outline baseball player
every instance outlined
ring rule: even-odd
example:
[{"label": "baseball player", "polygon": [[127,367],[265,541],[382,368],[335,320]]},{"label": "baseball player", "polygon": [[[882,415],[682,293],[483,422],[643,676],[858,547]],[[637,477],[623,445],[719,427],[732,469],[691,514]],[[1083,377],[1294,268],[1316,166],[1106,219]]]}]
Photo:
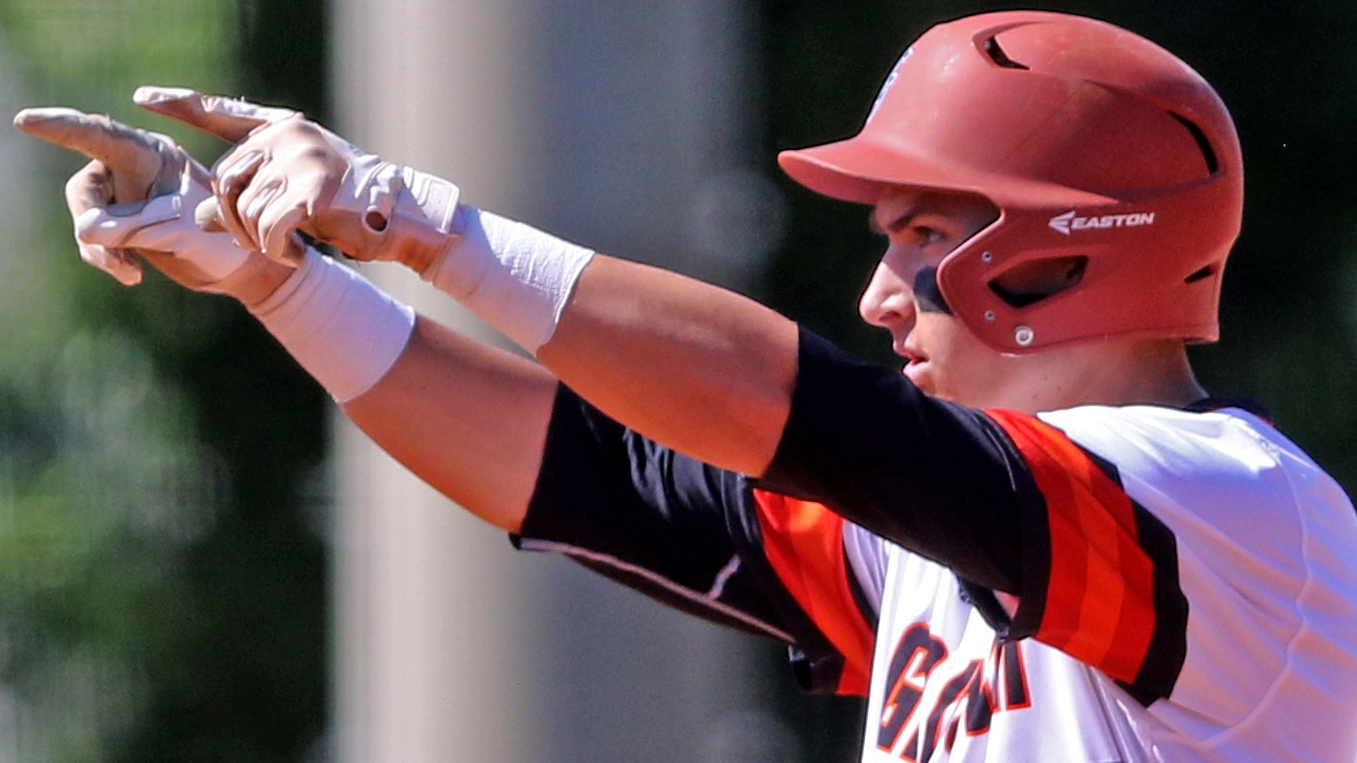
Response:
[{"label": "baseball player", "polygon": [[[1157,45],[1103,22],[1049,12],[1003,12],[965,18],[929,29],[897,62],[858,136],[780,155],[792,178],[828,196],[867,205],[887,248],[858,306],[864,320],[888,330],[904,371],[863,365],[789,320],[745,298],[660,270],[610,258],[461,202],[455,184],[368,154],[297,114],[170,88],[141,89],[138,103],[238,143],[208,173],[166,139],[66,110],[21,112],[21,127],[100,158],[72,178],[66,191],[85,258],[131,280],[137,251],[187,285],[238,297],[369,435],[423,478],[530,549],[557,551],[683,610],[788,643],[797,677],[810,689],[867,696],[863,761],[1353,761],[1357,750],[1357,516],[1342,489],[1251,405],[1213,400],[1195,382],[1184,344],[1214,340],[1223,265],[1240,227],[1244,180],[1239,145],[1227,110],[1203,78]],[[400,262],[463,303],[535,355],[537,364],[464,338],[415,314],[307,245],[308,237],[329,242],[356,259]]]}]

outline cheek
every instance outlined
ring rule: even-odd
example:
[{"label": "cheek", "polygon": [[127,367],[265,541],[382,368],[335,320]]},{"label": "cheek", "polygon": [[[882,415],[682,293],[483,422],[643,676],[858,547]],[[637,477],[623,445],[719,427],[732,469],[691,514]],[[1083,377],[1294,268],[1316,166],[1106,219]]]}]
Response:
[{"label": "cheek", "polygon": [[1007,372],[1007,358],[986,345],[953,316],[937,313],[920,314],[916,330],[922,349],[928,354],[935,384],[934,394],[961,404],[983,407],[993,396],[993,390],[1001,384]]},{"label": "cheek", "polygon": [[964,363],[976,353],[978,340],[970,333],[958,319],[951,315],[936,311],[926,311],[920,310],[916,322],[915,333],[922,347],[932,361],[948,363]]}]

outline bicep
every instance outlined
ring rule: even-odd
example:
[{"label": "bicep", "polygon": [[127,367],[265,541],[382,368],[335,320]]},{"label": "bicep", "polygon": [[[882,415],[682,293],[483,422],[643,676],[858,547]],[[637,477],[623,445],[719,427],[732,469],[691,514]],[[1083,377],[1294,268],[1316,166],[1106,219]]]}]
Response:
[{"label": "bicep", "polygon": [[797,363],[798,330],[794,322],[746,297],[668,271],[598,255],[586,267],[550,341],[538,350],[538,358],[570,387],[609,416],[652,439],[707,463],[745,474],[760,474],[772,459],[789,410]]},{"label": "bicep", "polygon": [[[1168,527],[1127,495],[1116,466],[1074,442],[1066,433],[1030,415],[1000,410],[978,411],[927,398],[897,373],[871,368],[847,358],[823,341],[810,336],[804,340],[796,396],[781,447],[763,483],[820,502],[867,529],[954,570],[978,611],[1006,638],[1035,638],[1106,673],[1146,704],[1171,692],[1183,665],[1188,607],[1178,579],[1175,537]],[[995,590],[1018,595],[1017,611],[1007,611],[994,596]]]},{"label": "bicep", "polygon": [[876,601],[867,601],[857,581],[842,519],[827,510],[751,490],[747,478],[673,451],[616,422],[563,386],[552,418],[537,486],[517,542],[523,549],[561,552],[605,575],[675,607],[717,622],[792,644],[799,674],[809,689],[863,694],[873,641]]},{"label": "bicep", "polygon": [[962,578],[993,589],[1017,593],[1022,573],[1019,506],[1036,498],[1035,487],[1021,455],[996,423],[982,412],[927,397],[896,370],[860,363],[812,334],[803,332],[794,401],[778,451],[761,484],[774,490],[821,502],[851,521],[899,545],[954,569]]},{"label": "bicep", "polygon": [[793,640],[746,561],[750,537],[740,522],[748,491],[741,476],[678,453],[643,436],[607,416],[566,387],[560,387],[535,490],[516,542],[523,549],[563,553],[603,574],[677,608],[723,624],[786,641]]}]

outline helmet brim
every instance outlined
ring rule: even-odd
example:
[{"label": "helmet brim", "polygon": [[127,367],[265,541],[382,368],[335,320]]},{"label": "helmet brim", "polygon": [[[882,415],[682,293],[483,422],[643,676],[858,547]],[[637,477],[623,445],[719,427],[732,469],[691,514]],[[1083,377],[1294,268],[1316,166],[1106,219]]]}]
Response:
[{"label": "helmet brim", "polygon": [[881,142],[864,133],[851,138],[798,150],[783,151],[778,156],[778,164],[793,180],[813,191],[840,200],[869,205],[877,203],[886,189],[893,187],[910,187],[976,194],[987,198],[1002,209],[1011,205],[1054,208],[1092,206],[1115,203],[1112,198],[1053,183],[931,160],[911,153],[899,146]]}]

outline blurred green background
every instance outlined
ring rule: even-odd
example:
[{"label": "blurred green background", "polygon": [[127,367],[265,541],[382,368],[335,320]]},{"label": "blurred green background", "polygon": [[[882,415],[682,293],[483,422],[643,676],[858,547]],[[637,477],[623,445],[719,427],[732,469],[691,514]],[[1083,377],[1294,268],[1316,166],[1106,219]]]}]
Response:
[{"label": "blurred green background", "polygon": [[[326,552],[315,524],[325,432],[321,394],[255,322],[229,301],[190,294],[152,273],[139,288],[125,289],[78,261],[61,199],[62,179],[82,163],[78,157],[26,138],[14,168],[27,174],[26,194],[11,192],[28,220],[8,220],[10,229],[32,230],[32,240],[12,243],[4,258],[7,287],[0,287],[0,645],[0,677],[7,692],[0,704],[0,759],[29,761],[295,761],[317,756],[326,721]],[[0,50],[10,106],[67,104],[171,133],[197,155],[211,160],[223,147],[136,111],[128,97],[139,83],[185,84],[212,92],[247,92],[323,115],[324,15],[319,1],[211,0],[3,0],[0,4]]]},{"label": "blurred green background", "polygon": [[[77,261],[60,195],[61,180],[80,164],[76,158],[31,141],[2,158],[12,179],[0,219],[13,234],[0,260],[0,761],[318,761],[327,758],[325,407],[321,393],[242,310],[222,299],[186,293],[151,273],[140,288],[124,289]],[[1356,4],[1334,0],[1302,3],[1126,1],[1042,3],[1041,7],[1099,16],[1136,31],[1175,51],[1213,82],[1237,118],[1249,178],[1245,228],[1226,278],[1222,343],[1193,350],[1204,383],[1217,395],[1255,397],[1273,410],[1278,424],[1351,490],[1357,486],[1357,379],[1353,355],[1357,283],[1350,253],[1357,201],[1350,179],[1357,162]],[[0,57],[5,103],[13,107],[67,103],[170,133],[207,160],[223,147],[136,112],[127,98],[136,85],[151,82],[238,93],[326,118],[326,32],[323,0],[0,0]],[[1007,6],[995,3],[763,0],[757,4],[766,173],[775,178],[774,152],[855,133],[885,73],[911,39],[937,20]],[[757,293],[769,303],[866,357],[892,364],[887,343],[857,321],[853,304],[882,245],[866,229],[863,209],[828,202],[781,180],[790,211],[786,238]],[[792,691],[780,659],[768,659],[782,710],[802,733],[806,760],[855,760],[859,730],[856,703],[802,698]]]}]

